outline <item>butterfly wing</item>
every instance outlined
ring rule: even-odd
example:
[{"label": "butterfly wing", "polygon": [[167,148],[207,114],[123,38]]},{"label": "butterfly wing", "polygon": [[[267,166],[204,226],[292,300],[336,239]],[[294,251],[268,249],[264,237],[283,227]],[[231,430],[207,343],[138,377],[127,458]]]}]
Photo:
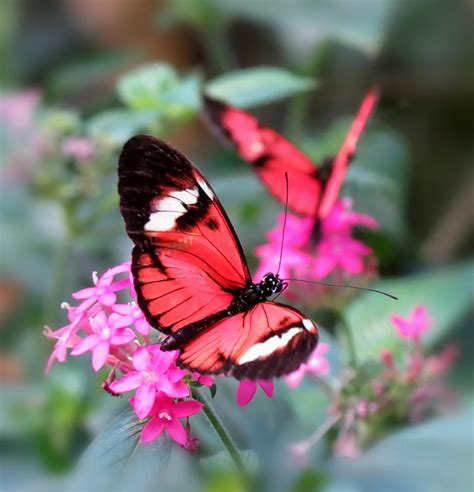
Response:
[{"label": "butterfly wing", "polygon": [[181,366],[200,373],[209,374],[225,373],[239,379],[269,379],[287,374],[297,369],[315,348],[318,341],[318,331],[315,325],[301,313],[294,309],[282,304],[271,302],[262,302],[247,311],[224,319],[212,325],[184,346],[178,361]]},{"label": "butterfly wing", "polygon": [[273,130],[260,124],[254,116],[242,110],[205,96],[203,110],[203,117],[216,132],[236,147],[242,159],[250,163],[261,180],[272,194],[283,204],[286,199],[286,185],[284,174],[288,172],[288,207],[296,213],[306,216],[315,216],[318,208],[321,192],[321,185],[317,177],[317,171],[310,159],[306,156],[291,143]]},{"label": "butterfly wing", "polygon": [[372,89],[365,97],[338,153],[332,162],[331,167],[330,174],[324,186],[321,200],[318,212],[318,219],[324,219],[330,213],[338,197],[340,189],[347,173],[348,166],[356,151],[357,144],[376,103],[378,96],[378,90]]},{"label": "butterfly wing", "polygon": [[251,281],[246,261],[239,242],[223,208],[206,180],[194,165],[181,154],[162,141],[150,136],[141,135],[133,138],[126,143],[119,160],[119,184],[120,206],[128,234],[135,245],[132,258],[132,271],[139,306],[152,326],[167,334],[174,333],[185,326],[203,319],[227,308],[236,294]]}]

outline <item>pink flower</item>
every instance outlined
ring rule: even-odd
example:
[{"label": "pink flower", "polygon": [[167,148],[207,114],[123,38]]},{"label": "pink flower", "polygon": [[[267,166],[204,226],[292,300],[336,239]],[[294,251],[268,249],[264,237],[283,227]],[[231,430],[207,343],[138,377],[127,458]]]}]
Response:
[{"label": "pink flower", "polygon": [[397,314],[392,315],[390,319],[392,323],[398,331],[400,337],[404,338],[415,339],[430,328],[432,324],[432,320],[429,316],[426,307],[422,305],[417,305],[412,311],[407,319],[403,318]]},{"label": "pink flower", "polygon": [[45,336],[52,339],[57,339],[57,341],[47,363],[45,370],[45,375],[50,372],[52,365],[55,361],[62,363],[66,360],[67,352],[67,348],[73,348],[82,340],[76,333],[83,326],[86,321],[84,318],[76,317],[71,323],[57,330],[53,331],[50,328],[46,327],[44,331]]},{"label": "pink flower", "polygon": [[324,355],[329,351],[329,345],[325,343],[320,343],[309,357],[306,363],[301,364],[297,370],[285,377],[286,382],[291,388],[295,388],[300,384],[306,373],[317,374],[327,374],[329,371],[329,364]]},{"label": "pink flower", "polygon": [[353,238],[349,235],[343,234],[336,234],[332,235],[324,236],[317,246],[317,255],[314,262],[313,272],[316,279],[322,279],[338,268],[342,269],[352,275],[359,275],[363,273],[364,269],[364,257],[368,257],[372,254],[372,250],[360,241]]},{"label": "pink flower", "polygon": [[102,368],[105,364],[110,351],[111,345],[116,346],[124,345],[132,341],[135,337],[134,331],[129,328],[124,328],[129,324],[127,318],[122,317],[117,314],[112,314],[108,319],[104,312],[100,312],[95,318],[90,319],[90,328],[94,332],[85,338],[75,347],[71,353],[73,355],[81,355],[88,351],[92,351],[92,368],[96,371]]},{"label": "pink flower", "polygon": [[95,154],[95,148],[94,144],[91,140],[87,138],[73,137],[65,138],[62,144],[62,150],[64,154],[69,155],[77,159],[77,161],[81,162],[90,160]]},{"label": "pink flower", "polygon": [[2,94],[0,97],[0,118],[5,122],[13,129],[17,132],[22,132],[28,129],[32,126],[33,114],[36,110],[41,100],[41,95],[39,91],[35,90],[29,90],[21,92],[16,92],[8,94]]},{"label": "pink flower", "polygon": [[138,332],[139,333],[144,336],[147,336],[151,330],[151,327],[148,323],[143,313],[135,302],[132,302],[128,304],[116,304],[112,306],[112,310],[126,318],[128,320],[128,324],[133,324]]},{"label": "pink flower", "polygon": [[183,446],[188,442],[187,434],[182,424],[178,419],[194,415],[202,409],[203,405],[199,402],[192,400],[181,401],[176,403],[169,397],[162,393],[158,393],[149,413],[152,417],[146,424],[141,433],[140,442],[145,443],[149,443],[158,438],[164,429],[174,441]]},{"label": "pink flower", "polygon": [[328,217],[322,221],[321,227],[324,235],[335,234],[350,235],[354,226],[364,226],[370,229],[376,229],[380,226],[373,217],[353,211],[352,208],[352,200],[348,198],[343,198],[335,203]]},{"label": "pink flower", "polygon": [[236,395],[236,399],[238,406],[242,407],[247,405],[252,400],[256,393],[257,389],[257,384],[264,392],[268,398],[272,398],[274,391],[274,386],[273,381],[269,380],[268,381],[264,380],[253,381],[249,380],[240,380]]},{"label": "pink flower", "polygon": [[182,398],[189,395],[189,387],[181,381],[187,371],[176,368],[174,363],[178,355],[177,351],[162,352],[159,345],[153,345],[145,347],[139,347],[133,355],[132,362],[135,370],[128,373],[118,380],[113,382],[110,386],[111,390],[116,393],[123,393],[137,389],[133,405],[137,416],[141,419],[145,418],[151,411],[156,394],[160,391],[173,398]]},{"label": "pink flower", "polygon": [[116,292],[130,286],[129,279],[127,278],[114,282],[114,276],[125,271],[130,262],[127,263],[106,271],[103,276],[99,278],[96,271],[92,275],[94,286],[80,290],[72,294],[73,299],[85,300],[81,304],[75,308],[75,313],[79,314],[87,310],[96,302],[109,307],[116,303]]}]

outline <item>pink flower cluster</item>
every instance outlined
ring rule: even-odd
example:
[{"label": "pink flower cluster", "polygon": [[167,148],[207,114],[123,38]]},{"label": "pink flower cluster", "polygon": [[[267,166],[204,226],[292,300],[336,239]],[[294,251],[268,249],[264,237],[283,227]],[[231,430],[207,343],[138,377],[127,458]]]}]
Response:
[{"label": "pink flower cluster", "polygon": [[[190,399],[190,388],[186,382],[187,372],[176,367],[177,351],[163,352],[158,343],[153,343],[150,337],[150,327],[141,311],[133,301],[127,304],[118,302],[118,295],[133,300],[135,296],[130,271],[130,262],[126,262],[108,270],[100,277],[94,272],[93,277],[93,287],[82,289],[71,296],[81,303],[74,307],[64,304],[68,312],[69,324],[54,331],[46,327],[45,335],[56,341],[45,371],[49,372],[53,363],[65,361],[69,351],[71,356],[79,356],[89,352],[92,354],[92,369],[97,372],[105,366],[111,366],[110,374],[102,386],[110,393],[115,395],[136,391],[130,402],[138,418],[143,419],[149,418],[141,433],[141,442],[153,442],[164,430],[175,441],[186,448],[193,440],[179,419],[196,414],[203,406],[200,402]],[[208,376],[190,375],[201,384],[212,385],[214,381]],[[121,371],[122,377],[115,380],[116,370]]]},{"label": "pink flower cluster", "polygon": [[[376,220],[369,216],[352,211],[352,204],[350,199],[342,199],[337,201],[327,218],[322,220],[321,227],[321,238],[314,247],[312,240],[314,221],[309,218],[302,218],[288,214],[287,218],[284,249],[279,273],[281,278],[290,278],[294,276],[305,279],[321,280],[330,276],[337,278],[348,274],[352,276],[361,275],[369,269],[368,260],[372,253],[371,249],[360,241],[352,237],[352,231],[353,227],[360,225],[373,229],[379,228]],[[278,226],[267,233],[268,242],[256,248],[255,254],[260,260],[260,264],[256,273],[256,278],[260,278],[267,272],[277,270],[280,256],[284,219],[284,213],[278,217]]]}]

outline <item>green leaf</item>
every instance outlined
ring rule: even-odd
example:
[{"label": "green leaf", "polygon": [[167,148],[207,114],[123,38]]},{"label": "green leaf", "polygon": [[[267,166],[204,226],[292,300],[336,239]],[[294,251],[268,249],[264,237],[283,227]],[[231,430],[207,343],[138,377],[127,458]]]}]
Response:
[{"label": "green leaf", "polygon": [[167,64],[161,63],[150,64],[131,72],[119,79],[117,86],[117,90],[120,100],[131,109],[140,110],[158,110],[170,117],[179,117],[194,113],[200,106],[200,91],[201,79],[196,75],[191,75],[181,80],[174,68]]},{"label": "green leaf", "polygon": [[139,435],[144,423],[139,421],[131,408],[127,408],[105,427],[85,451],[74,473],[70,490],[76,491],[93,490],[156,490],[156,484],[165,473],[170,458],[171,442],[169,438],[163,434],[159,439],[150,444],[145,445],[139,444]]},{"label": "green leaf", "polygon": [[357,357],[359,362],[379,357],[381,350],[385,348],[393,350],[396,355],[400,353],[403,343],[389,319],[391,314],[396,313],[406,317],[417,304],[425,305],[434,322],[432,328],[422,336],[422,340],[425,346],[431,347],[442,339],[454,325],[468,310],[474,293],[474,263],[468,263],[435,271],[424,272],[411,276],[379,282],[374,287],[388,292],[398,297],[400,301],[393,301],[382,296],[371,293],[364,293],[352,302],[348,307],[345,313],[345,318],[353,338]]},{"label": "green leaf", "polygon": [[279,100],[316,88],[316,82],[312,79],[307,77],[303,77],[282,69],[273,67],[257,67],[230,72],[210,80],[205,86],[206,93],[216,98],[244,108]]},{"label": "green leaf", "polygon": [[[223,471],[223,470],[230,471],[235,471],[235,464],[227,451],[222,451],[214,455],[200,460],[201,464],[206,471],[210,472]],[[258,467],[258,455],[252,450],[244,450],[239,452],[242,460],[248,472],[252,473],[256,471]]]},{"label": "green leaf", "polygon": [[472,422],[472,410],[454,415],[436,419],[401,431],[379,442],[357,459],[334,459],[330,462],[329,469],[332,480],[327,490],[336,491],[393,492],[408,491],[424,492],[445,490],[454,491],[463,491],[472,490],[472,457],[474,453]]}]

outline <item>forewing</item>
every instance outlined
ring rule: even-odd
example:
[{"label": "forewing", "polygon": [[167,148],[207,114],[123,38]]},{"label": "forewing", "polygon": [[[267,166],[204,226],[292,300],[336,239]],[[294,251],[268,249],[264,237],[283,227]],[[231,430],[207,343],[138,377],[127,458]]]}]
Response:
[{"label": "forewing", "polygon": [[316,167],[307,156],[300,151],[290,142],[273,130],[260,124],[254,116],[240,109],[230,106],[206,96],[204,102],[203,117],[210,127],[235,146],[241,158],[250,163],[261,180],[268,189],[281,203],[285,204],[286,196],[285,171],[288,175],[289,188],[288,193],[288,205],[290,209],[299,214],[314,217],[318,207],[321,191],[321,185],[317,177]]},{"label": "forewing", "polygon": [[223,373],[239,379],[269,379],[287,374],[297,369],[315,348],[318,341],[318,331],[314,323],[296,310],[285,305],[271,302],[262,302],[245,312],[227,318],[211,325],[203,332],[184,346],[178,361],[180,365],[194,371],[205,374],[216,374]]},{"label": "forewing", "polygon": [[318,212],[318,219],[324,219],[330,213],[338,197],[340,189],[347,173],[348,166],[356,151],[357,144],[376,103],[378,96],[378,90],[372,89],[365,97],[340,149],[333,162],[330,175],[323,192]]},{"label": "forewing", "polygon": [[195,166],[180,153],[162,141],[150,136],[141,135],[133,138],[125,144],[119,163],[119,184],[120,206],[125,222],[127,231],[135,246],[133,254],[132,269],[138,303],[151,325],[167,334],[174,332],[188,324],[202,319],[228,307],[235,295],[251,281],[245,258],[235,233],[220,203],[209,184]]}]

